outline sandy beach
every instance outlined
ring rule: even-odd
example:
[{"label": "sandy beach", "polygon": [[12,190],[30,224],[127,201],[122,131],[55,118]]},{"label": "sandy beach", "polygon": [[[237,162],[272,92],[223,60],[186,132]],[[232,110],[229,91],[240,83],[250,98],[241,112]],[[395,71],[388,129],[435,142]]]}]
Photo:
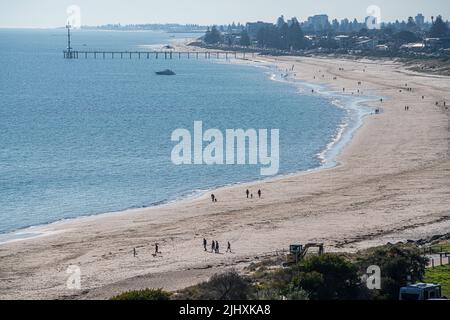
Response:
[{"label": "sandy beach", "polygon": [[[339,92],[381,96],[385,100],[369,103],[373,108],[381,108],[381,113],[367,116],[353,138],[336,159],[338,164],[335,168],[293,175],[264,182],[253,183],[218,189],[213,192],[220,201],[213,205],[209,194],[193,199],[184,200],[158,207],[77,219],[41,227],[33,231],[44,233],[39,237],[0,245],[0,299],[107,299],[122,291],[152,287],[173,290],[192,285],[228,268],[239,268],[265,255],[273,255],[295,243],[324,242],[326,251],[353,251],[390,242],[420,239],[432,235],[447,233],[450,228],[450,193],[449,112],[442,104],[450,101],[450,77],[421,74],[406,70],[401,64],[388,61],[353,60],[293,57],[269,57],[255,56],[256,63],[275,64],[281,71],[295,66],[291,76],[306,82],[326,85]],[[202,246],[202,238],[219,241],[222,249],[226,249],[226,242],[231,241],[233,253],[221,254],[205,253]],[[81,268],[81,290],[68,290],[66,286],[68,275],[66,271],[71,264]],[[246,199],[245,191],[248,187],[255,193],[260,188],[263,193],[262,199]],[[160,243],[161,255],[153,256],[153,243]],[[137,248],[137,257],[133,257],[133,248]],[[406,90],[405,83],[413,90]]]}]

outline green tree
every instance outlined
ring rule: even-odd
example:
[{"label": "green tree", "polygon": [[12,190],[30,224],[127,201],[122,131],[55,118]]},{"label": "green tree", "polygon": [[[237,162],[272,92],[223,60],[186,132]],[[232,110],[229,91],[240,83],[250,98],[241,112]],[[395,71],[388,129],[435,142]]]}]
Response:
[{"label": "green tree", "polygon": [[394,35],[394,38],[399,40],[402,42],[415,42],[420,40],[420,38],[414,33],[410,31],[400,31],[400,32]]},{"label": "green tree", "polygon": [[374,292],[373,296],[377,299],[384,299],[397,300],[400,288],[408,284],[408,282],[416,283],[422,280],[424,276],[427,263],[427,258],[423,257],[416,247],[406,245],[400,246],[390,245],[378,248],[372,253],[364,257],[359,259],[358,263],[360,267],[361,273],[365,273],[365,270],[370,266],[375,265],[380,267],[381,271],[381,290]]},{"label": "green tree", "polygon": [[204,39],[205,43],[210,44],[216,44],[221,42],[222,40],[222,36],[216,26],[213,26],[210,30],[209,27],[204,37]]},{"label": "green tree", "polygon": [[243,46],[247,47],[250,46],[251,43],[250,38],[246,30],[243,30],[240,35],[240,45]]},{"label": "green tree", "polygon": [[302,289],[308,292],[310,300],[332,300],[339,299],[343,300],[350,299],[356,299],[360,296],[361,288],[361,282],[358,276],[357,267],[344,258],[334,254],[328,254],[321,256],[314,256],[303,261],[302,263],[295,267],[297,275],[293,278],[292,282],[293,288]]},{"label": "green tree", "polygon": [[279,35],[280,45],[278,48],[281,49],[289,49],[289,28],[287,23],[280,23],[277,28],[279,30],[277,30]]},{"label": "green tree", "polygon": [[274,26],[270,26],[272,27],[266,27],[259,30],[257,36],[257,41],[259,46],[262,47],[278,49],[283,49],[283,45],[280,30]]},{"label": "green tree", "polygon": [[438,16],[435,20],[430,30],[430,34],[429,32],[430,37],[436,38],[445,37],[449,33],[449,29],[448,28],[447,23],[444,22],[441,16]]},{"label": "green tree", "polygon": [[406,25],[409,31],[416,31],[417,27],[417,26],[413,18],[414,17],[409,17],[408,20],[407,25]]},{"label": "green tree", "polygon": [[287,31],[287,35],[288,43],[289,48],[293,48],[293,49],[297,50],[301,49],[305,47],[304,34],[302,30],[298,21],[294,19],[294,21],[289,27]]}]

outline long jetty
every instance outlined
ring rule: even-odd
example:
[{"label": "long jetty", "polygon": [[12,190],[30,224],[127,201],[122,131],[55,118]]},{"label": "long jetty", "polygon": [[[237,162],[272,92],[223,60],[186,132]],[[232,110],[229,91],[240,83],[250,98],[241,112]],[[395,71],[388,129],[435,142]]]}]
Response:
[{"label": "long jetty", "polygon": [[221,51],[217,50],[209,51],[210,50],[202,51],[177,51],[170,49],[159,51],[111,51],[95,50],[81,51],[73,49],[71,45],[71,24],[66,25],[67,31],[67,49],[63,51],[64,59],[78,59],[82,58],[86,59],[90,58],[99,59],[131,59],[135,58],[140,59],[165,59],[165,60],[178,58],[179,59],[185,58],[190,59],[199,59],[202,57],[206,59],[210,59],[214,58],[219,59],[223,58],[228,60],[229,58],[242,59],[246,59],[246,55],[250,54],[254,57],[254,52],[238,51]]},{"label": "long jetty", "polygon": [[231,58],[238,59],[245,59],[249,56],[254,56],[254,53],[242,51],[100,51],[81,51],[69,49],[63,51],[65,59],[86,59],[90,58],[97,59],[161,59],[169,60],[174,59],[218,59],[225,59],[227,60]]}]

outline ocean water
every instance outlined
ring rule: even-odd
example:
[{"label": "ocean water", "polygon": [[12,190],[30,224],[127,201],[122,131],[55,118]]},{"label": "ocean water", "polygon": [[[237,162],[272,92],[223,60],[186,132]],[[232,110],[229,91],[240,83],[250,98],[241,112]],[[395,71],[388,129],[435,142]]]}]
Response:
[{"label": "ocean water", "polygon": [[[54,222],[64,219],[160,204],[219,186],[261,179],[260,166],[174,166],[171,161],[171,150],[175,144],[170,140],[173,129],[182,128],[193,130],[193,121],[203,121],[204,128],[233,129],[263,128],[280,130],[280,175],[320,167],[323,163],[323,153],[348,117],[347,110],[334,106],[330,97],[302,94],[297,85],[271,79],[272,69],[229,63],[217,63],[203,59],[145,60],[95,59],[64,60],[62,52],[66,45],[66,30],[0,30],[0,233],[7,233],[21,228]],[[174,37],[165,33],[135,32],[76,31],[73,35],[73,47],[78,49],[139,50],[159,47],[177,39],[195,36],[179,34]],[[167,68],[173,69],[178,75],[173,77],[158,77],[153,72]]]}]

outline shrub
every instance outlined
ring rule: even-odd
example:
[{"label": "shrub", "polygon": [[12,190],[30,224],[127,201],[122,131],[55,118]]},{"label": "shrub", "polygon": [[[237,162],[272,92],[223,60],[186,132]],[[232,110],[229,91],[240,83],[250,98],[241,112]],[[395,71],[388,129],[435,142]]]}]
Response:
[{"label": "shrub", "polygon": [[160,300],[158,301],[166,300],[170,300],[171,294],[168,292],[166,292],[161,289],[147,289],[143,290],[131,291],[125,292],[112,298],[112,300],[131,300],[135,301],[140,300]]},{"label": "shrub", "polygon": [[302,289],[308,293],[311,300],[327,300],[342,299],[340,300],[357,299],[360,297],[362,289],[360,278],[358,276],[357,267],[343,257],[333,254],[328,254],[321,256],[315,256],[308,258],[298,265],[291,271],[296,274],[291,283],[292,288],[297,290]]},{"label": "shrub", "polygon": [[374,299],[380,299],[397,300],[400,288],[406,285],[410,282],[414,283],[422,281],[424,276],[428,259],[422,256],[418,248],[411,245],[389,245],[377,248],[369,254],[358,259],[358,263],[362,274],[368,267],[374,265],[379,266],[381,270],[381,290],[374,291],[372,295]]},{"label": "shrub", "polygon": [[249,281],[241,276],[235,271],[229,271],[222,274],[217,274],[211,277],[209,281],[200,284],[183,290],[178,293],[177,299],[196,300],[246,300],[250,298],[251,292],[251,287]]},{"label": "shrub", "polygon": [[309,298],[310,294],[306,291],[300,288],[294,288],[288,292],[284,298],[287,300],[303,301],[311,299]]}]

